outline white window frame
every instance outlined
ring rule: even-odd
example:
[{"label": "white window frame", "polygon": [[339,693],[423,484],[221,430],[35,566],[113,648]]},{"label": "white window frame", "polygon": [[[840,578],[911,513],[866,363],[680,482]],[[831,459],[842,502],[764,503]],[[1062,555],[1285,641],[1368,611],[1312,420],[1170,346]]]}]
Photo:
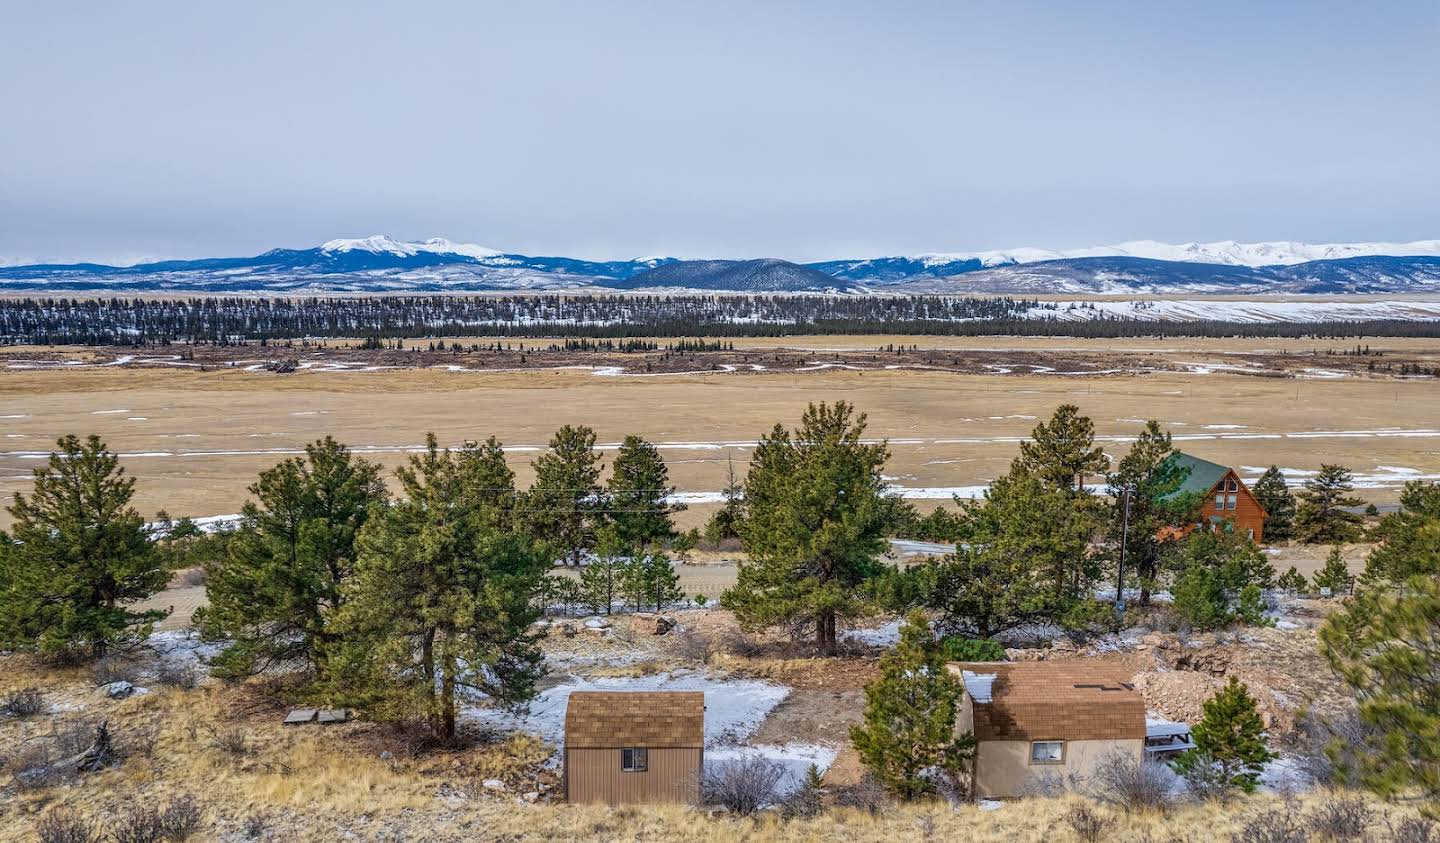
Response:
[{"label": "white window frame", "polygon": [[648,768],[648,749],[641,747],[628,747],[621,750],[621,766],[622,772],[646,772]]}]

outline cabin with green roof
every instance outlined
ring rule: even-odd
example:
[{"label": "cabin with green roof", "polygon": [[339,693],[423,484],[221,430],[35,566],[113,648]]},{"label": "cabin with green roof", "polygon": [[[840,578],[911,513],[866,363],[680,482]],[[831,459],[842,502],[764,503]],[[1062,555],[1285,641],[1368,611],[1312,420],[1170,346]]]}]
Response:
[{"label": "cabin with green roof", "polygon": [[1263,542],[1263,528],[1266,512],[1240,477],[1232,468],[1178,451],[1171,459],[1172,463],[1189,470],[1184,482],[1177,490],[1167,495],[1166,499],[1192,494],[1199,495],[1203,500],[1197,523],[1180,532],[1187,535],[1193,529],[1217,530],[1227,523],[1239,535],[1245,536],[1258,543]]}]

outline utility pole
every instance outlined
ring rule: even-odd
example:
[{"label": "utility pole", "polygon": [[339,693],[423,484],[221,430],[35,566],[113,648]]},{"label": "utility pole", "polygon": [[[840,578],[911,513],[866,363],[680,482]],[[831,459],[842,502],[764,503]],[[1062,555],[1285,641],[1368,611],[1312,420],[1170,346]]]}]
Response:
[{"label": "utility pole", "polygon": [[1123,627],[1125,607],[1124,584],[1125,565],[1128,548],[1128,529],[1130,514],[1131,495],[1134,489],[1134,484],[1127,484],[1120,487],[1123,497],[1122,541],[1117,576],[1117,584],[1115,608],[1117,626]]}]

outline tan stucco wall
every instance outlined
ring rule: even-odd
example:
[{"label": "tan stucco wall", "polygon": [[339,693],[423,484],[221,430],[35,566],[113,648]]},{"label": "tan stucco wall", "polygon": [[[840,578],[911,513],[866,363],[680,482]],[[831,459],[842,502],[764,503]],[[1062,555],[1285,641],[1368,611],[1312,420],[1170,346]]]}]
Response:
[{"label": "tan stucco wall", "polygon": [[1138,761],[1143,751],[1143,739],[1126,740],[1083,740],[1066,742],[1064,763],[1030,765],[1030,741],[982,741],[977,746],[975,760],[975,792],[979,798],[1008,798],[1023,795],[1027,789],[1039,785],[1048,777],[1088,777],[1100,759],[1117,748]]}]

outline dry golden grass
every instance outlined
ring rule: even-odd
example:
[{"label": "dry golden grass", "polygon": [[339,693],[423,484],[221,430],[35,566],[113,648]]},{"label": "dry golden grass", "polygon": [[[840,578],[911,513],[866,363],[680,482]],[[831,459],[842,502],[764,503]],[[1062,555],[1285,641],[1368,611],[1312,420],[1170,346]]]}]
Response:
[{"label": "dry golden grass", "polygon": [[[743,474],[751,442],[777,422],[794,423],[809,401],[845,399],[869,413],[871,434],[893,440],[888,475],[908,487],[974,486],[1003,473],[1020,438],[1060,403],[1073,402],[1094,418],[1100,436],[1131,436],[1141,428],[1134,419],[1156,418],[1171,424],[1182,448],[1227,464],[1315,469],[1322,462],[1339,462],[1364,473],[1384,464],[1440,474],[1440,440],[1433,436],[1244,439],[1234,435],[1277,435],[1318,430],[1433,429],[1440,414],[1440,392],[1432,382],[1361,378],[1306,380],[1167,373],[1083,378],[1037,375],[983,376],[927,371],[839,371],[634,378],[596,377],[589,372],[459,373],[424,370],[276,375],[230,371],[192,372],[114,369],[0,372],[0,415],[4,415],[5,453],[0,453],[0,503],[29,486],[28,473],[38,462],[18,452],[45,452],[62,433],[98,433],[123,454],[126,469],[140,480],[136,503],[147,515],[163,508],[178,516],[236,513],[254,476],[283,457],[266,451],[297,448],[328,433],[353,446],[388,448],[372,457],[392,467],[406,458],[397,449],[420,444],[428,430],[448,445],[493,434],[509,445],[543,445],[557,426],[568,423],[593,425],[602,442],[618,442],[627,432],[674,444],[662,451],[681,490],[714,491],[723,487],[729,460]],[[1303,347],[1294,341],[1133,341],[1124,347],[1172,360],[1225,361],[1229,351]],[[1106,346],[1093,341],[995,338],[956,343],[981,348],[1081,348],[1100,355]],[[785,339],[867,348],[886,337]],[[702,523],[715,506],[699,504],[680,517],[682,527]],[[521,483],[528,483],[533,451],[511,454]],[[1395,500],[1394,488],[1364,492],[1379,503]],[[1421,341],[1383,340],[1413,351],[1431,349]]]}]

